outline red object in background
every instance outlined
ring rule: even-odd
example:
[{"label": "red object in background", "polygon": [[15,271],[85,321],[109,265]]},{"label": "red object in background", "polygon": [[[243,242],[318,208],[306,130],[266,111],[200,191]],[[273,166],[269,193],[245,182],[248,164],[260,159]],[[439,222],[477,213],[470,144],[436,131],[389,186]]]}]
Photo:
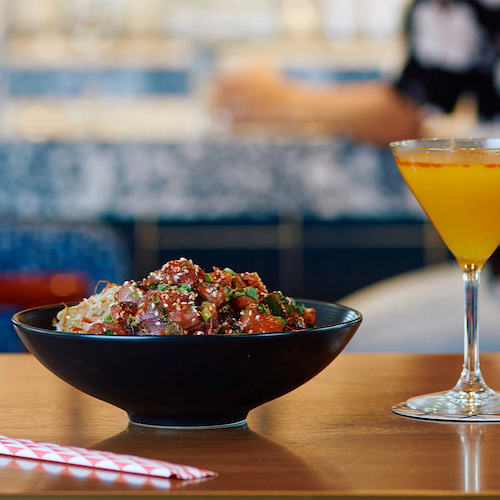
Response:
[{"label": "red object in background", "polygon": [[83,297],[87,296],[90,284],[90,279],[85,273],[68,273],[48,272],[13,272],[0,275],[0,305],[4,306],[6,305],[27,308],[34,307],[62,302],[73,302],[82,300]]}]

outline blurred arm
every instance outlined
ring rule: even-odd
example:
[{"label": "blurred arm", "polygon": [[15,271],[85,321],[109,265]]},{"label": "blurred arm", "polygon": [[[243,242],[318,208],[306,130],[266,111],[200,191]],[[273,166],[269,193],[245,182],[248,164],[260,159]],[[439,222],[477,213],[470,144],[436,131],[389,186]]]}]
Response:
[{"label": "blurred arm", "polygon": [[317,123],[330,134],[347,136],[357,140],[383,144],[395,140],[421,137],[422,119],[419,108],[386,82],[363,82],[334,85],[317,88],[286,79],[270,71],[254,70],[222,79],[216,84],[213,105],[231,110],[235,125],[242,124],[256,123],[271,125],[286,124],[293,126],[310,123]]},{"label": "blurred arm", "polygon": [[365,82],[361,83],[344,84],[326,89],[310,92],[304,91],[301,98],[303,109],[310,112],[314,120],[325,124],[334,135],[343,135],[358,140],[380,144],[386,144],[392,141],[420,137],[421,133],[422,121],[420,110],[415,104],[395,90],[391,85],[384,82]]}]

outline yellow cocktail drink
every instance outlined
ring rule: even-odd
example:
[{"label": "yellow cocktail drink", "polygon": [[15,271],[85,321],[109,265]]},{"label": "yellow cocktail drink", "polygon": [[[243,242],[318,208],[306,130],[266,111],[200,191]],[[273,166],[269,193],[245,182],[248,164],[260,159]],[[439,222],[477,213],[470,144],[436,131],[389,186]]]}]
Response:
[{"label": "yellow cocktail drink", "polygon": [[500,422],[500,393],[489,388],[484,381],[480,368],[477,320],[477,293],[482,267],[500,243],[500,139],[423,139],[403,141],[391,143],[393,154],[400,171],[409,187],[462,268],[465,295],[464,334],[464,362],[459,380],[452,390],[412,397],[404,404],[393,407],[394,412],[405,416],[443,420],[460,420],[466,417],[469,422],[486,420]]},{"label": "yellow cocktail drink", "polygon": [[456,257],[461,266],[474,264],[478,268],[482,267],[500,243],[500,157],[493,157],[493,154],[483,152],[473,159],[469,153],[466,163],[460,161],[460,152],[456,153],[452,162],[440,161],[439,154],[434,153],[432,162],[427,161],[426,153],[414,154],[411,159],[396,158],[399,169],[409,187],[431,220],[448,247]]}]

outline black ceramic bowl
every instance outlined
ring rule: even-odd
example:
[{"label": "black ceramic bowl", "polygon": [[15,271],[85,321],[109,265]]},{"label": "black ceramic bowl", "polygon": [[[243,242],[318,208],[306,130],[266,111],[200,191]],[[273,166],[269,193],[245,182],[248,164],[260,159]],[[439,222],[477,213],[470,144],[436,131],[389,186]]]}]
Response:
[{"label": "black ceramic bowl", "polygon": [[160,426],[183,427],[229,426],[242,424],[251,409],[287,393],[308,381],[331,363],[347,344],[358,328],[362,320],[361,314],[344,306],[322,302],[301,300],[306,306],[316,308],[318,328],[282,333],[239,335],[145,337],[107,336],[61,333],[52,328],[52,319],[63,306],[57,305],[24,310],[14,315],[13,324],[24,344],[41,363],[56,375],[79,390],[124,409],[133,423]]}]

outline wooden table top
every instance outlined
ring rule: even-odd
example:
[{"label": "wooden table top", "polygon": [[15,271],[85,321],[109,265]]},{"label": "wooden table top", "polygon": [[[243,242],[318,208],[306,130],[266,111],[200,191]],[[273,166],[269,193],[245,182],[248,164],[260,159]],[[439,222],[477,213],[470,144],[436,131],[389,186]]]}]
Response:
[{"label": "wooden table top", "polygon": [[[389,408],[411,396],[451,388],[458,378],[462,362],[460,355],[360,354],[342,353],[326,370],[297,390],[250,412],[246,427],[215,430],[160,430],[129,425],[126,412],[77,391],[54,376],[29,354],[0,354],[0,435],[133,454],[201,467],[218,472],[218,477],[200,481],[167,481],[159,487],[106,480],[95,477],[81,478],[34,469],[24,470],[0,463],[0,496],[35,495],[39,497],[58,495],[107,496],[160,495],[196,498],[267,496],[297,497],[416,496],[463,496],[471,492],[500,497],[500,423],[450,423],[417,420],[394,415]],[[489,353],[482,356],[483,373],[490,386],[500,389],[500,354]]]}]

